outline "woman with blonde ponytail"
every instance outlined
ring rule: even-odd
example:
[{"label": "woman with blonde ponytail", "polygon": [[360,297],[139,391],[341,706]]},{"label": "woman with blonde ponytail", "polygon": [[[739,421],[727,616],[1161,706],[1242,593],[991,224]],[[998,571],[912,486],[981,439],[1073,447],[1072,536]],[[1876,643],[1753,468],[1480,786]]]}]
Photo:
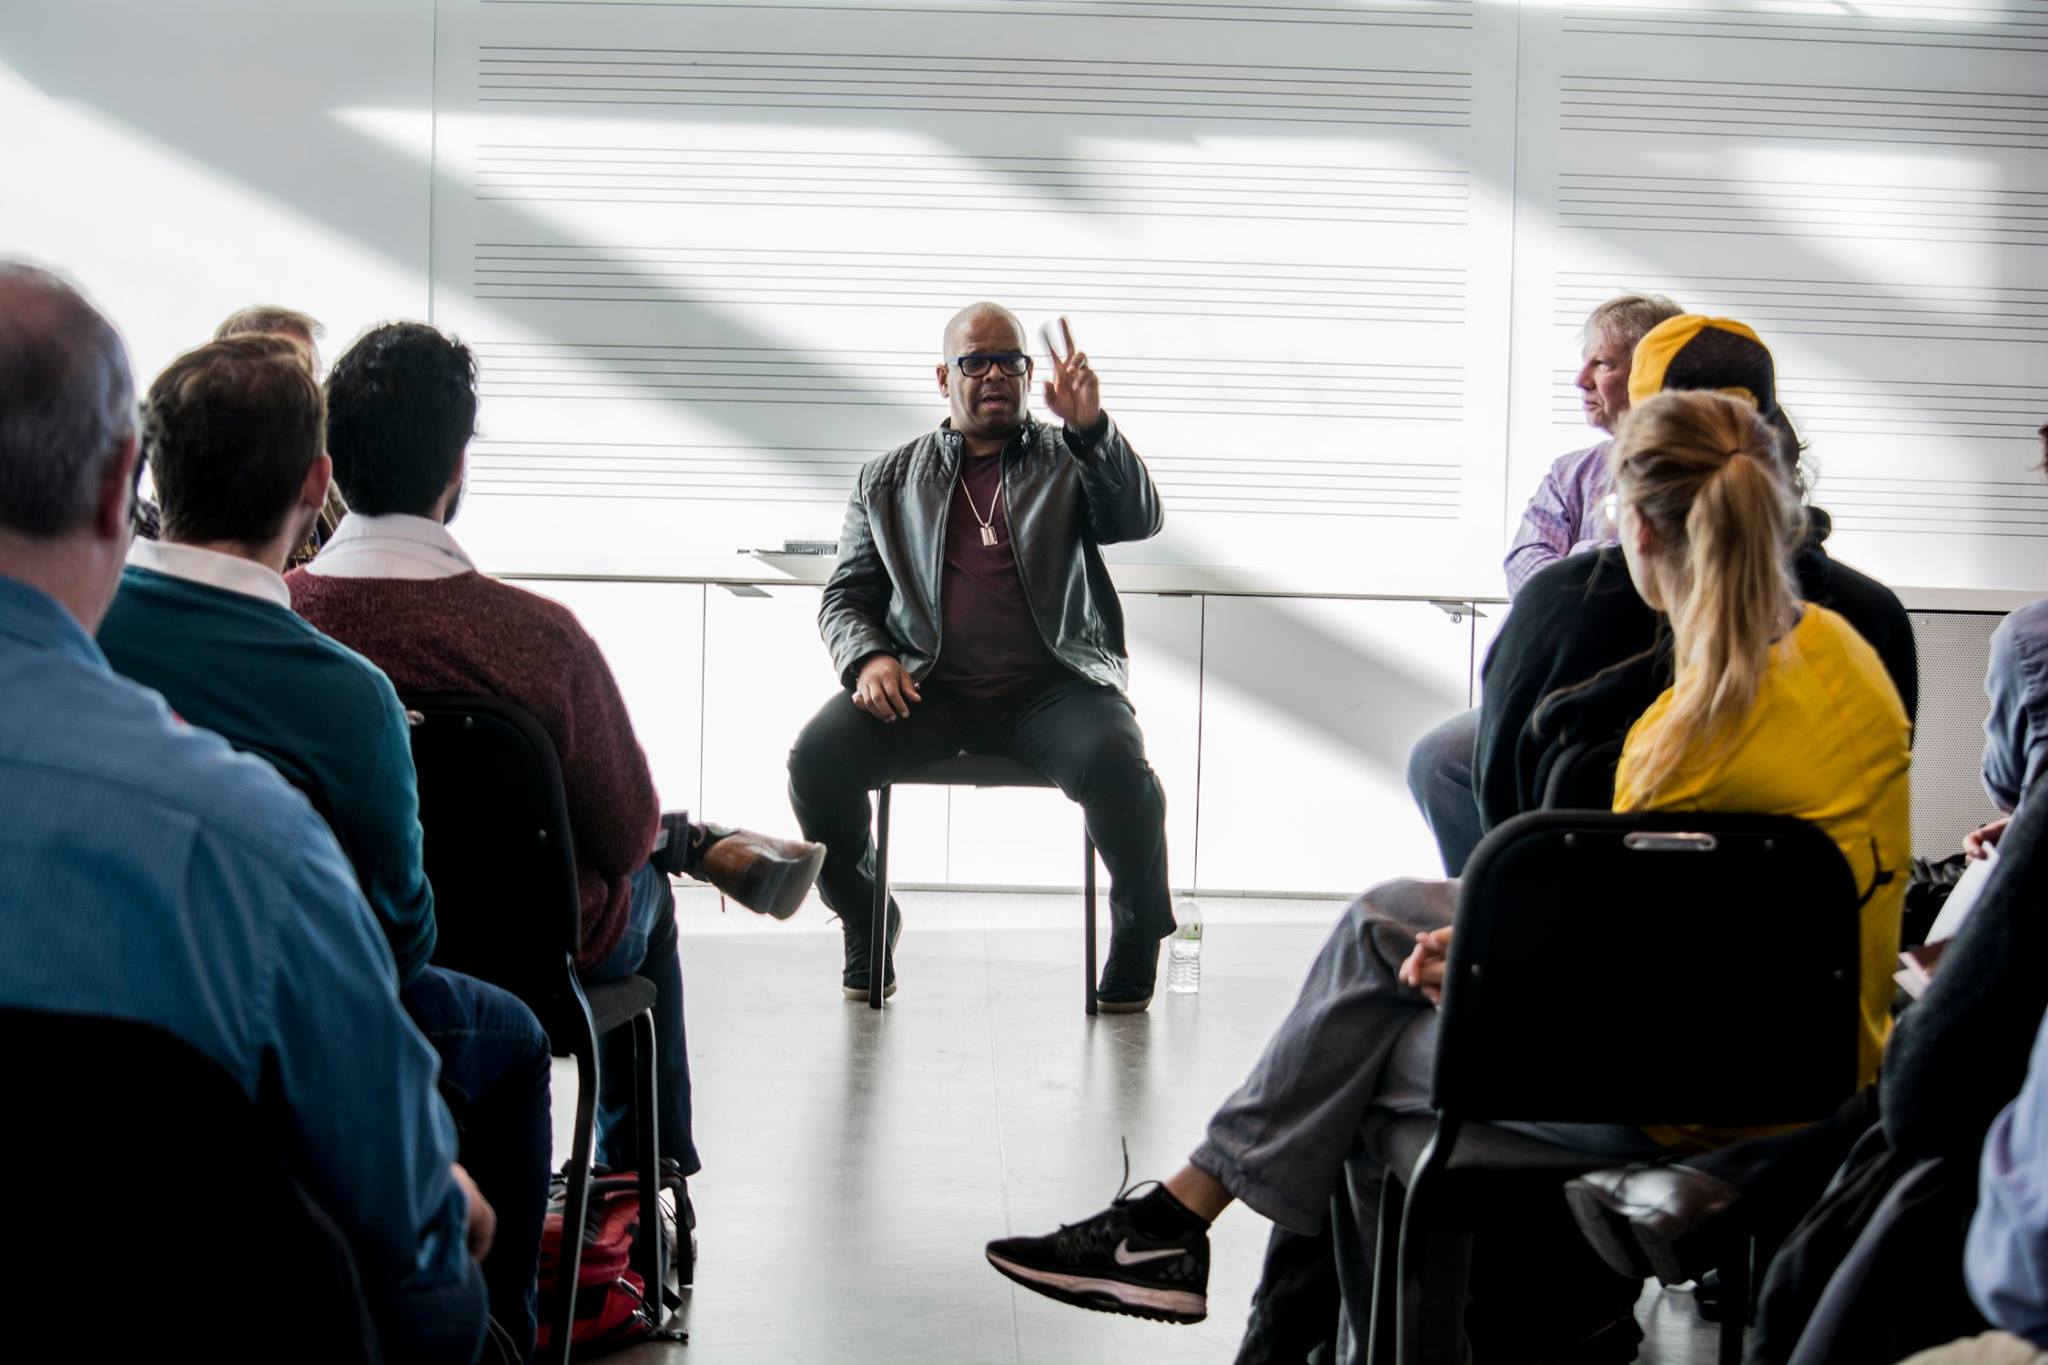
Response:
[{"label": "woman with blonde ponytail", "polygon": [[1628,569],[1642,599],[1669,618],[1678,668],[1674,685],[1661,703],[1661,723],[1632,739],[1625,761],[1638,804],[1646,804],[1687,752],[1709,743],[1749,711],[1767,668],[1770,644],[1792,628],[1800,614],[1787,562],[1803,517],[1770,467],[1770,435],[1748,405],[1719,395],[1673,395],[1650,403],[1613,460]]},{"label": "woman with blonde ponytail", "polygon": [[[1631,410],[1612,450],[1622,548],[1635,589],[1671,623],[1675,680],[1629,730],[1617,775],[1615,810],[1710,810],[1791,815],[1819,825],[1842,850],[1861,892],[1863,954],[1861,1080],[1872,1080],[1889,1026],[1891,977],[1909,861],[1910,725],[1897,691],[1872,647],[1838,614],[1799,599],[1787,563],[1803,532],[1802,515],[1784,481],[1772,468],[1773,434],[1748,402],[1713,392],[1664,393]],[[1657,1135],[1686,1145],[1729,1135]]]}]

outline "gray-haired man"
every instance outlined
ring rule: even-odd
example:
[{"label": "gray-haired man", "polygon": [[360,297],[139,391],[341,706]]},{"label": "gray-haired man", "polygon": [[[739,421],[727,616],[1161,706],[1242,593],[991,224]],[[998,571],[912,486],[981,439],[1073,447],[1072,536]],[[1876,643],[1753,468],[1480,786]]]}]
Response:
[{"label": "gray-haired man", "polygon": [[[1615,541],[1616,533],[1605,519],[1604,501],[1613,488],[1606,461],[1613,431],[1628,407],[1628,384],[1635,344],[1654,326],[1684,311],[1670,300],[1657,295],[1625,294],[1604,302],[1589,315],[1583,327],[1582,366],[1576,378],[1586,422],[1607,434],[1593,445],[1557,458],[1531,500],[1503,565],[1511,599],[1535,572],[1569,555]],[[1473,777],[1480,713],[1476,708],[1456,714],[1423,736],[1412,748],[1407,769],[1408,786],[1437,843],[1447,875],[1457,877],[1483,834]]]}]

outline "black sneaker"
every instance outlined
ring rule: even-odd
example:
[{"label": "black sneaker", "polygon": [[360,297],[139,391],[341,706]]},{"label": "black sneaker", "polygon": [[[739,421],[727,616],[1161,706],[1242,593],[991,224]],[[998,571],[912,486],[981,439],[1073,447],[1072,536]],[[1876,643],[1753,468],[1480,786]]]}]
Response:
[{"label": "black sneaker", "polygon": [[[845,940],[842,991],[846,1000],[864,1002],[870,999],[872,977],[870,962],[872,914],[870,910],[858,916],[858,929],[854,920],[841,917]],[[893,997],[897,987],[892,953],[901,936],[902,922],[900,911],[892,901],[888,914],[888,954],[884,966],[884,1000]]]},{"label": "black sneaker", "polygon": [[1130,1210],[1140,1199],[1136,1195],[1119,1196],[1104,1212],[1045,1236],[1008,1238],[988,1243],[987,1260],[1003,1275],[1047,1297],[1088,1309],[1175,1323],[1196,1323],[1206,1318],[1206,1287],[1210,1258],[1206,1227],[1197,1227],[1169,1241],[1150,1238],[1136,1229]]},{"label": "black sneaker", "polygon": [[1142,931],[1134,929],[1126,931],[1113,931],[1097,992],[1099,1012],[1113,1014],[1142,1012],[1148,1007],[1155,990],[1162,938],[1148,936]]}]

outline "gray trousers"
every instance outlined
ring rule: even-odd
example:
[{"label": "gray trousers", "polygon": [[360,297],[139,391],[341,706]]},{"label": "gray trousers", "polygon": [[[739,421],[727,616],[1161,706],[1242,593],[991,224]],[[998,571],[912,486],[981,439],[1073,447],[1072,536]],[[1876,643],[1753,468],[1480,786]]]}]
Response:
[{"label": "gray trousers", "polygon": [[[1255,1211],[1293,1232],[1314,1235],[1332,1215],[1343,1309],[1341,1359],[1364,1359],[1369,1320],[1382,1165],[1372,1151],[1371,1132],[1394,1114],[1428,1112],[1429,1079],[1434,1064],[1436,1011],[1421,994],[1400,983],[1396,973],[1420,931],[1448,926],[1455,915],[1457,882],[1403,879],[1377,885],[1349,904],[1312,964],[1297,1000],[1243,1084],[1218,1108],[1190,1161]],[[1624,1160],[1652,1156],[1662,1151],[1638,1129],[1603,1125],[1515,1124],[1533,1136]]]},{"label": "gray trousers", "polygon": [[1474,769],[1480,714],[1477,708],[1456,714],[1424,735],[1411,749],[1406,772],[1407,785],[1436,842],[1448,877],[1458,877],[1483,834],[1475,787]]}]

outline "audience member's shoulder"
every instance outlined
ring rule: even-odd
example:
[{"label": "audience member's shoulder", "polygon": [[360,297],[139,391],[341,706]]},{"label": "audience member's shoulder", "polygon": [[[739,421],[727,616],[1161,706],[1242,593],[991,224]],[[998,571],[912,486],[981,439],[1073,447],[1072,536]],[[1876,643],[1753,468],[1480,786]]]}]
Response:
[{"label": "audience member's shoulder", "polygon": [[1588,601],[1624,598],[1638,603],[1623,555],[1618,546],[1606,546],[1566,556],[1543,567],[1525,581],[1514,599],[1515,615],[1531,609],[1538,613],[1577,609]]},{"label": "audience member's shoulder", "polygon": [[1831,669],[1842,670],[1882,685],[1887,694],[1897,695],[1881,655],[1862,630],[1842,612],[1819,603],[1809,603],[1798,633],[1801,649],[1811,656],[1824,660]]},{"label": "audience member's shoulder", "polygon": [[2048,654],[2048,597],[2025,604],[2009,613],[1999,624],[1994,633],[1994,643],[2031,657]]},{"label": "audience member's shoulder", "polygon": [[454,580],[476,599],[482,614],[476,624],[490,629],[494,624],[526,634],[535,648],[550,646],[578,650],[594,647],[594,642],[572,610],[552,598],[474,571]]},{"label": "audience member's shoulder", "polygon": [[1860,627],[1877,618],[1894,623],[1906,622],[1906,611],[1894,592],[1879,580],[1828,554],[1823,546],[1816,544],[1794,561],[1802,592],[1808,599],[1831,609]]},{"label": "audience member's shoulder", "polygon": [[400,709],[396,689],[383,669],[361,653],[324,632],[303,617],[293,616],[312,648],[328,657],[332,661],[334,677],[347,679],[353,699],[361,706],[389,709]]},{"label": "audience member's shoulder", "polygon": [[308,842],[332,841],[325,824],[303,797],[262,760],[236,751],[223,738],[177,719],[160,694],[108,673],[83,676],[68,694],[64,724],[40,726],[32,737],[11,747],[12,754],[36,766],[105,788],[109,800],[174,809],[280,867],[293,861]]},{"label": "audience member's shoulder", "polygon": [[1589,446],[1561,454],[1554,459],[1551,466],[1553,473],[1562,476],[1579,476],[1596,468],[1605,469],[1607,453],[1613,442],[1613,437],[1604,437]]}]

